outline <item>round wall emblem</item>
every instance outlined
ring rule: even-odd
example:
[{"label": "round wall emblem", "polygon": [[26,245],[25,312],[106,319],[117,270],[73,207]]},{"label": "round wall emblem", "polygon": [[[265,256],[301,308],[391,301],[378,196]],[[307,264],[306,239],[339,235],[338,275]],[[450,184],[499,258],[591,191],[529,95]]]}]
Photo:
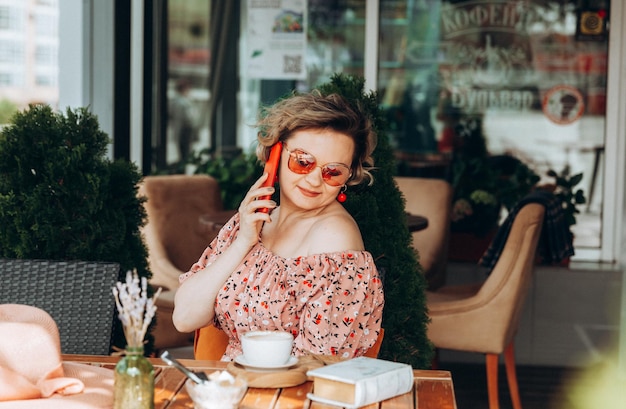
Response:
[{"label": "round wall emblem", "polygon": [[542,108],[545,115],[553,122],[560,124],[570,124],[578,120],[584,112],[584,103],[583,96],[577,88],[569,85],[557,85],[547,91],[543,99]]}]

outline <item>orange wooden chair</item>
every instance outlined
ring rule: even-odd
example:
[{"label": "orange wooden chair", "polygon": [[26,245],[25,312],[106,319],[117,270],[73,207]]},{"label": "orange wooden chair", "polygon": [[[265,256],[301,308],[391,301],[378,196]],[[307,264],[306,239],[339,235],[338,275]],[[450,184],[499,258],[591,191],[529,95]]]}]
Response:
[{"label": "orange wooden chair", "polygon": [[194,344],[194,356],[196,360],[221,360],[222,357],[226,349],[228,342],[228,337],[226,333],[212,325],[208,325],[195,331]]},{"label": "orange wooden chair", "polygon": [[373,358],[377,358],[381,347],[384,336],[384,330],[385,329],[381,328],[379,335],[376,341],[372,347],[364,354],[365,356]]}]

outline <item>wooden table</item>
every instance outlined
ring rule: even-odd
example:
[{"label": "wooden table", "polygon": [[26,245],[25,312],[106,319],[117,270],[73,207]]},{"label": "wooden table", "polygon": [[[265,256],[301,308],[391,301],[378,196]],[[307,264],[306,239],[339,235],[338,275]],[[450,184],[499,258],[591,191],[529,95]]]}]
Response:
[{"label": "wooden table", "polygon": [[[413,391],[379,403],[367,406],[368,409],[457,409],[451,375],[449,371],[429,370],[414,370],[415,379]],[[306,398],[306,394],[312,390],[312,382],[307,382],[296,387],[282,388],[249,388],[240,404],[239,409],[294,409],[298,408],[321,409],[332,409],[337,407],[312,402]],[[168,366],[160,359],[151,357],[151,361],[155,367],[155,409],[193,408],[193,404],[183,385],[186,380],[185,376],[176,369]],[[113,369],[119,358],[108,356],[70,355],[62,355],[63,361],[86,363]],[[210,373],[216,370],[225,370],[227,363],[218,361],[201,361],[180,359],[181,363],[188,367]]]},{"label": "wooden table", "polygon": [[406,213],[407,221],[407,226],[410,232],[414,232],[426,229],[428,226],[428,219],[423,216]]},{"label": "wooden table", "polygon": [[438,178],[445,177],[450,168],[452,156],[451,153],[441,153],[437,152],[429,153],[424,153],[395,151],[394,154],[398,168],[401,168],[404,175],[408,176],[427,177],[434,177]]}]

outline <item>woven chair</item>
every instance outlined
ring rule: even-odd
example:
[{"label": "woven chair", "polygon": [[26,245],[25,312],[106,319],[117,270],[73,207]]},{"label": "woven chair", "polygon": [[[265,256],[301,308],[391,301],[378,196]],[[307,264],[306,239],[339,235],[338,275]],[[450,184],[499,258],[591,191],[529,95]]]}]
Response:
[{"label": "woven chair", "polygon": [[0,287],[0,304],[23,304],[38,307],[49,313],[57,324],[60,334],[61,352],[65,354],[82,354],[109,355],[111,347],[115,306],[112,288],[118,280],[120,272],[119,264],[105,262],[61,261],[15,259],[0,259],[0,273],[2,280]]}]

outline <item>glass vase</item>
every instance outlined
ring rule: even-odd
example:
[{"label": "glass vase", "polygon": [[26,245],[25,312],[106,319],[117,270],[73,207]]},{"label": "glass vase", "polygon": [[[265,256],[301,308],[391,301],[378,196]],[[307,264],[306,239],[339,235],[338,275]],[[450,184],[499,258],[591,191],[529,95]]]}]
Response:
[{"label": "glass vase", "polygon": [[122,357],[115,367],[114,382],[114,409],[154,409],[154,370],[153,366],[144,355],[144,349],[141,345],[140,347],[127,347],[125,351],[126,355]]}]

